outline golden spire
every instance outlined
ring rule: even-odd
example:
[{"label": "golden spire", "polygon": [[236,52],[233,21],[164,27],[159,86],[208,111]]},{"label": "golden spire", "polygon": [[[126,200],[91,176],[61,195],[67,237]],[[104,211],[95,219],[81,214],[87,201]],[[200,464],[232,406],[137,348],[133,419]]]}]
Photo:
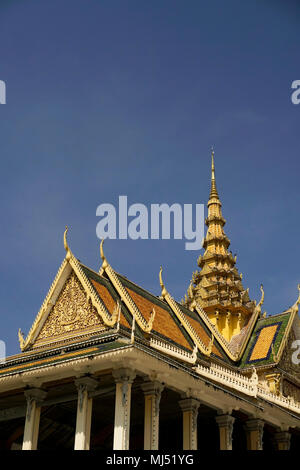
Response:
[{"label": "golden spire", "polygon": [[216,186],[215,174],[214,157],[214,151],[212,147],[211,152],[211,183],[210,198],[219,198],[219,197]]},{"label": "golden spire", "polygon": [[[214,154],[213,148],[211,151],[211,183],[208,204],[208,215],[205,221],[207,228],[206,236],[204,240],[203,247],[205,251],[203,255],[199,256],[198,263],[200,270],[193,275],[192,282],[188,290],[184,304],[191,309],[195,302],[203,308],[210,319],[216,326],[227,340],[230,341],[231,337],[239,333],[241,329],[246,323],[255,306],[253,302],[249,299],[248,291],[244,289],[241,280],[242,276],[238,272],[236,266],[236,258],[229,249],[230,241],[224,231],[224,226],[226,222],[222,215],[222,204],[220,200],[216,186]],[[219,322],[216,318],[216,312],[218,312]]]}]

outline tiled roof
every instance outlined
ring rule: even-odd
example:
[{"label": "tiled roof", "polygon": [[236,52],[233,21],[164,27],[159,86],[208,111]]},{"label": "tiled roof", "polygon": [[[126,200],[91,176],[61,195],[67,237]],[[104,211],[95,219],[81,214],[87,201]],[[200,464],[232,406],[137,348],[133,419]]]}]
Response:
[{"label": "tiled roof", "polygon": [[[171,309],[166,302],[155,296],[126,278],[122,275],[118,274],[120,280],[135,303],[146,320],[148,321],[153,308],[155,308],[156,314],[152,332],[157,333],[166,339],[186,349],[191,350],[194,348],[194,342],[184,328],[180,323]],[[177,306],[181,309],[187,320],[195,330],[206,347],[211,339],[211,334],[198,314],[177,303]],[[213,354],[228,361],[226,354],[214,344],[212,350]]]},{"label": "tiled roof", "polygon": [[[81,265],[82,268],[102,301],[105,305],[110,314],[112,314],[119,298],[114,292],[109,282],[104,278],[96,273],[85,266]],[[131,327],[129,322],[124,313],[125,308],[121,308],[120,324],[125,327],[130,329]]]},{"label": "tiled roof", "polygon": [[179,345],[187,349],[191,350],[193,349],[191,345],[187,340],[180,328],[175,322],[170,312],[167,308],[163,308],[154,303],[147,299],[143,296],[137,293],[134,290],[126,288],[128,292],[134,301],[144,317],[148,322],[151,312],[154,307],[156,314],[152,331],[154,333],[156,332],[172,340]]}]

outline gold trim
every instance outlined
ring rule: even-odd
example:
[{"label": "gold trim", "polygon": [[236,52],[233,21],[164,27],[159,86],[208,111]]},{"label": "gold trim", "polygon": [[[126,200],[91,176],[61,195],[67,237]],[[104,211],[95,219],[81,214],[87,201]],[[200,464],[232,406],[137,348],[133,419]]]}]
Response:
[{"label": "gold trim", "polygon": [[160,283],[162,290],[161,294],[177,317],[180,322],[193,341],[195,346],[197,346],[200,351],[205,355],[210,356],[212,351],[213,344],[214,338],[213,334],[209,344],[207,348],[200,338],[195,330],[179,307],[175,301],[168,292],[163,282],[162,277],[162,266],[159,272],[159,277]]},{"label": "gold trim", "polygon": [[[102,301],[99,296],[95,294],[94,289],[81,267],[80,264],[71,251],[67,242],[67,226],[64,235],[64,246],[67,252],[66,256],[61,265],[42,305],[28,334],[26,339],[19,334],[19,340],[22,353],[31,346],[32,346],[48,316],[56,300],[63,287],[68,276],[71,272],[73,270],[85,291],[87,296],[87,301],[90,301],[95,308],[100,318],[106,326],[114,327],[117,321],[121,307],[119,302],[116,303],[113,313],[111,315]],[[62,280],[62,276],[66,273],[65,279]],[[55,301],[52,298],[55,293]],[[67,267],[69,272],[66,272]],[[61,281],[61,286],[58,285]]]},{"label": "gold trim", "polygon": [[148,322],[144,318],[139,309],[132,298],[111,266],[108,262],[104,254],[103,248],[104,238],[100,245],[100,254],[103,261],[101,270],[107,274],[109,279],[117,291],[121,298],[124,302],[131,314],[142,330],[147,333],[150,333],[153,327],[155,316],[155,309],[152,310],[151,315]]}]

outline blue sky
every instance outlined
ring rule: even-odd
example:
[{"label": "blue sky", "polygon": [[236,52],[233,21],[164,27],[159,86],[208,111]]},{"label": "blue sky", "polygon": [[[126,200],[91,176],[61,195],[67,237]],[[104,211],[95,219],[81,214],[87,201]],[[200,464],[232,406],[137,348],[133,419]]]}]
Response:
[{"label": "blue sky", "polygon": [[[299,277],[299,149],[300,106],[291,103],[291,82],[299,78],[300,5],[297,1],[179,0],[144,1],[138,0],[2,0],[0,6],[0,40],[1,48],[0,77],[7,85],[7,105],[0,105],[1,172],[0,177],[1,233],[1,309],[0,338],[6,341],[8,355],[19,351],[17,332],[19,327],[27,334],[64,256],[63,233],[66,224],[70,226],[69,241],[73,252],[83,262],[96,270],[100,268],[99,241],[96,236],[96,207],[103,202],[117,204],[119,195],[127,195],[129,204],[138,202],[150,207],[151,203],[207,203],[209,191],[210,165],[210,147],[214,145],[217,183],[227,224],[224,229],[231,240],[231,250],[238,255],[237,265],[252,299],[260,299],[259,284],[263,282],[265,289],[265,308],[268,313],[278,313],[295,302]],[[182,299],[196,266],[198,252],[184,250],[184,240],[106,240],[105,249],[108,260],[115,269],[152,292],[159,294],[158,270],[162,263],[166,286],[175,298]]]}]

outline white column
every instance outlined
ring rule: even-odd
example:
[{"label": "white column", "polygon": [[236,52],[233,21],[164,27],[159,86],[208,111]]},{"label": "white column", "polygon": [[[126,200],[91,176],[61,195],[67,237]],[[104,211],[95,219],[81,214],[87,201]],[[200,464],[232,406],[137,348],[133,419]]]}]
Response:
[{"label": "white column", "polygon": [[159,409],[160,405],[161,393],[164,388],[162,384],[156,381],[151,382],[147,382],[141,385],[145,398],[145,407],[144,430],[144,450],[158,450],[159,436]]},{"label": "white column", "polygon": [[116,384],[115,412],[114,435],[113,450],[129,450],[130,422],[131,393],[132,383],[136,375],[131,369],[124,368],[122,369],[114,370],[113,374]]},{"label": "white column", "polygon": [[78,390],[77,416],[76,423],[75,441],[74,450],[89,450],[90,446],[91,418],[92,420],[92,398],[89,397],[89,392],[94,390],[98,385],[97,381],[90,377],[82,377],[75,380],[75,384]]},{"label": "white column", "polygon": [[46,392],[40,389],[34,388],[24,392],[27,402],[27,407],[23,440],[22,450],[36,450],[37,448],[40,418],[41,408],[41,404],[46,396]]},{"label": "white column", "polygon": [[221,415],[216,417],[216,421],[219,427],[220,445],[220,450],[232,450],[232,440],[233,424],[235,420],[236,419],[228,414],[224,414],[226,415]]},{"label": "white column", "polygon": [[190,398],[178,401],[183,413],[183,450],[197,450],[197,425],[198,409],[200,404],[197,400]]}]

